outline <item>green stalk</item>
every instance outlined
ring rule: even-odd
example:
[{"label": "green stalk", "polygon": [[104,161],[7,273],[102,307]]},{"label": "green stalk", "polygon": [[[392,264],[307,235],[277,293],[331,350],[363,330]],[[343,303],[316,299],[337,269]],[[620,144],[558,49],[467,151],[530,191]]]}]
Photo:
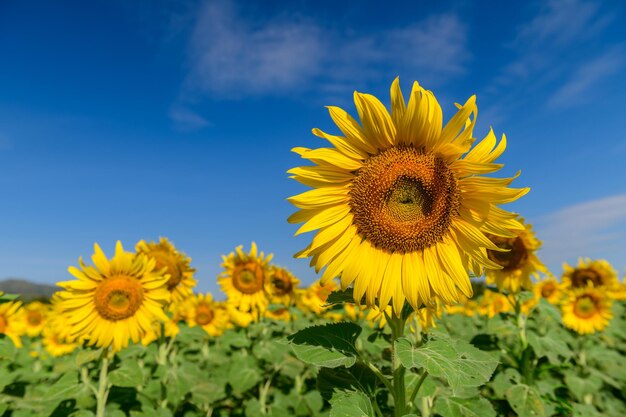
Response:
[{"label": "green stalk", "polygon": [[108,377],[108,368],[109,364],[108,351],[107,349],[103,349],[103,351],[100,365],[99,384],[96,397],[97,405],[97,410],[96,417],[105,417],[105,409],[110,387]]},{"label": "green stalk", "polygon": [[417,383],[410,397],[409,402],[410,404],[414,403],[415,399],[416,396],[419,390],[422,385],[428,374],[428,373],[425,369],[424,371]]},{"label": "green stalk", "polygon": [[404,335],[405,321],[393,312],[391,317],[388,318],[392,332],[392,348],[393,387],[394,407],[394,417],[403,417],[406,413],[406,397],[404,376],[406,370],[397,357],[395,353],[395,341]]}]

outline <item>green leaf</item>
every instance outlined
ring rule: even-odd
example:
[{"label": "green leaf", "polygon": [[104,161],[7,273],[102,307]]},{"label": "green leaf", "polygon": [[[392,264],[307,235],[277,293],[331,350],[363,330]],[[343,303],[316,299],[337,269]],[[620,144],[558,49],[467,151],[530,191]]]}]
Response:
[{"label": "green leaf", "polygon": [[455,390],[465,387],[475,387],[485,384],[490,378],[498,363],[494,356],[486,352],[481,351],[468,343],[460,340],[453,340],[446,337],[442,337],[427,342],[418,348],[414,348],[409,340],[405,338],[398,339],[395,343],[395,351],[402,364],[408,368],[425,368],[431,376],[442,378]]},{"label": "green leaf", "polygon": [[192,402],[199,406],[205,405],[209,405],[216,401],[220,400],[226,396],[224,389],[224,386],[215,384],[211,381],[205,380],[196,382],[192,387],[191,391],[192,397]]},{"label": "green leaf", "polygon": [[337,290],[330,293],[326,301],[327,306],[331,305],[347,303],[355,303],[353,292],[353,288],[348,288],[344,291],[340,290]]},{"label": "green leaf", "polygon": [[547,357],[550,363],[557,365],[561,365],[564,361],[564,359],[567,360],[572,357],[572,352],[566,343],[561,339],[557,337],[554,333],[550,333],[540,336],[530,331],[527,335],[529,343],[538,357]]},{"label": "green leaf", "polygon": [[357,324],[345,322],[309,327],[287,337],[296,356],[301,360],[307,363],[319,366],[332,368],[342,366],[348,367],[353,365],[356,361],[358,354],[355,347],[355,342],[361,331],[361,327]]},{"label": "green leaf", "polygon": [[592,395],[597,392],[602,388],[602,380],[596,376],[589,376],[582,378],[571,372],[565,375],[564,379],[568,389],[572,392],[579,402],[585,402],[585,396]]},{"label": "green leaf", "polygon": [[519,384],[509,388],[506,392],[506,398],[508,402],[519,417],[543,417],[547,416],[544,406],[539,394],[534,387],[523,384]]},{"label": "green leaf", "polygon": [[342,367],[332,368],[322,368],[318,374],[317,381],[317,388],[324,399],[329,400],[336,391],[361,391],[371,395],[374,392],[377,381],[377,376],[366,366],[358,363],[349,368]]},{"label": "green leaf", "polygon": [[262,376],[255,359],[252,356],[236,355],[231,358],[233,365],[228,368],[227,381],[237,393],[242,393],[250,389],[256,385],[261,381]]},{"label": "green leaf", "polygon": [[0,360],[5,359],[9,359],[13,358],[16,350],[14,345],[11,339],[3,335],[0,335]]},{"label": "green leaf", "polygon": [[599,412],[593,405],[587,404],[573,404],[573,410],[572,417],[600,417],[604,415]]},{"label": "green leaf", "polygon": [[448,417],[495,417],[496,413],[489,401],[484,398],[477,397],[475,398],[469,398],[441,397],[436,400],[434,408],[435,413]]},{"label": "green leaf", "polygon": [[222,335],[219,339],[219,345],[226,345],[237,348],[241,348],[250,347],[251,341],[244,333],[233,330],[229,330]]},{"label": "green leaf", "polygon": [[137,362],[128,360],[130,361],[122,362],[120,367],[109,374],[109,380],[112,385],[122,387],[136,387],[142,385],[143,381],[143,372]]},{"label": "green leaf", "polygon": [[336,393],[330,401],[331,405],[330,417],[375,417],[373,407],[369,398],[364,394],[360,392],[350,392],[346,393]]},{"label": "green leaf", "polygon": [[81,349],[76,356],[75,359],[76,366],[80,367],[85,364],[96,360],[100,357],[102,353],[102,349]]}]

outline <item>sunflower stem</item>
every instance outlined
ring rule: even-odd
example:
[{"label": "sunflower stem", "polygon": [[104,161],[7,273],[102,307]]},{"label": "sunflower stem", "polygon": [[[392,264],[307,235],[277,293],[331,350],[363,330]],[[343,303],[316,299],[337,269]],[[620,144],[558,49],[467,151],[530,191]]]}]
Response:
[{"label": "sunflower stem", "polygon": [[110,387],[108,376],[108,370],[109,362],[108,353],[109,355],[108,349],[103,349],[100,366],[99,383],[98,389],[96,397],[97,405],[97,410],[96,417],[105,417],[105,409]]},{"label": "sunflower stem", "polygon": [[394,312],[393,311],[389,321],[392,332],[392,341],[391,339],[393,378],[393,389],[392,394],[394,398],[394,416],[399,417],[406,415],[406,394],[404,377],[406,370],[397,357],[395,350],[395,341],[404,335],[405,321]]}]

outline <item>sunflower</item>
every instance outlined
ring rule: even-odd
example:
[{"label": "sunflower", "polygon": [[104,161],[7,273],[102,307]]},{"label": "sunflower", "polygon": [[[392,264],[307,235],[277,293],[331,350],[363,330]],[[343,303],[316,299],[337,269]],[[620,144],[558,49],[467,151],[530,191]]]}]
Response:
[{"label": "sunflower", "polygon": [[11,339],[14,345],[19,348],[23,347],[21,337],[25,331],[23,320],[22,318],[23,312],[21,308],[22,303],[18,301],[12,301],[10,302],[0,303],[0,333]]},{"label": "sunflower", "polygon": [[142,337],[141,341],[142,345],[146,346],[158,339],[162,336],[169,338],[175,338],[178,334],[180,330],[177,322],[170,318],[164,321],[158,320],[154,321],[150,330]]},{"label": "sunflower", "polygon": [[68,318],[61,309],[59,294],[57,291],[51,298],[51,304],[46,321],[46,325],[42,332],[42,342],[43,346],[48,353],[54,357],[65,355],[74,351],[82,343],[70,337],[68,322]]},{"label": "sunflower", "polygon": [[68,325],[71,329],[70,333],[77,337],[86,336],[89,344],[107,348],[111,346],[115,352],[127,346],[130,338],[135,344],[151,329],[153,320],[168,320],[163,309],[170,299],[170,293],[167,287],[168,276],[155,269],[156,261],[143,255],[124,251],[122,244],[118,240],[113,258],[108,260],[98,244],[94,244],[94,254],[91,258],[95,266],[88,266],[79,258],[80,269],[72,266],[68,270],[77,280],[57,283],[66,290],[59,293],[61,299],[59,303],[62,313],[68,316]]},{"label": "sunflower", "polygon": [[167,284],[167,288],[172,294],[171,301],[179,301],[192,294],[192,290],[197,282],[193,277],[195,269],[190,267],[190,263],[191,259],[176,249],[173,244],[166,239],[162,237],[159,242],[147,242],[143,240],[136,244],[136,251],[156,260],[156,265],[155,270],[160,270],[165,268],[165,272],[169,277]]},{"label": "sunflower", "polygon": [[258,318],[260,313],[265,310],[269,302],[265,287],[268,277],[270,268],[269,263],[274,255],[270,254],[266,257],[263,251],[259,253],[256,243],[252,241],[250,253],[244,253],[241,245],[235,248],[235,252],[231,252],[228,256],[223,256],[223,261],[222,266],[225,270],[219,276],[218,281],[222,289],[226,294],[228,298],[228,303],[245,312],[252,312],[254,316]]},{"label": "sunflower", "polygon": [[524,229],[519,229],[514,231],[516,237],[505,237],[488,234],[488,238],[498,247],[507,251],[501,251],[487,250],[487,254],[490,260],[502,267],[502,269],[486,269],[486,280],[488,284],[496,284],[498,289],[507,291],[512,293],[516,293],[523,289],[532,289],[532,284],[531,277],[539,279],[539,271],[545,274],[549,273],[546,267],[538,258],[534,252],[541,247],[541,242],[536,238],[531,225],[525,223],[523,218],[518,218],[519,222],[525,226]]},{"label": "sunflower", "polygon": [[580,258],[577,267],[572,267],[566,263],[563,264],[564,272],[562,278],[562,282],[565,289],[572,289],[585,288],[589,286],[597,288],[602,288],[610,290],[617,286],[618,282],[617,273],[609,263],[605,260],[592,260],[588,258],[584,259]]},{"label": "sunflower", "polygon": [[514,300],[510,299],[509,296],[488,290],[483,293],[483,296],[479,304],[478,311],[480,315],[485,315],[489,318],[492,318],[502,313],[508,312],[513,310],[513,304]]},{"label": "sunflower", "polygon": [[42,333],[49,310],[49,306],[43,303],[35,301],[23,306],[23,317],[25,326],[26,334],[31,337],[36,337]]},{"label": "sunflower", "polygon": [[564,325],[580,334],[588,334],[605,329],[608,325],[613,316],[612,311],[612,302],[601,290],[591,287],[573,289],[562,303],[563,321]]},{"label": "sunflower", "polygon": [[265,317],[275,321],[281,321],[288,322],[292,320],[292,315],[289,308],[283,307],[278,307],[280,308],[266,310]]},{"label": "sunflower", "polygon": [[479,276],[485,267],[499,270],[499,265],[488,258],[486,249],[501,250],[487,238],[486,234],[511,238],[517,236],[511,231],[525,228],[516,219],[516,215],[499,208],[497,204],[512,202],[528,192],[529,188],[515,189],[507,188],[514,178],[501,179],[479,176],[500,170],[502,165],[493,162],[506,148],[506,137],[498,143],[492,130],[473,150],[473,132],[477,111],[475,96],[470,97],[446,125],[442,128],[442,111],[432,92],[425,90],[415,82],[407,105],[396,78],[391,87],[391,115],[375,96],[355,92],[354,97],[361,124],[340,108],[329,107],[330,115],[344,136],[335,136],[313,128],[313,134],[329,141],[334,147],[317,149],[293,148],[294,152],[316,165],[295,168],[288,171],[297,181],[315,188],[289,199],[299,210],[288,219],[293,223],[304,223],[295,234],[318,230],[309,246],[295,256],[311,257],[317,272],[324,268],[322,283],[340,275],[343,289],[354,283],[354,297],[359,301],[364,294],[368,305],[374,305],[377,299],[382,311],[391,303],[398,315],[406,299],[415,310],[438,296],[446,305],[458,302],[460,294],[471,297],[472,293],[468,270]]},{"label": "sunflower", "polygon": [[266,289],[272,303],[281,304],[288,306],[292,304],[295,298],[297,288],[300,282],[294,275],[284,268],[273,266],[270,269],[266,283]]},{"label": "sunflower", "polygon": [[550,277],[536,283],[533,289],[534,294],[536,299],[544,298],[552,304],[558,304],[563,295],[563,291],[561,289],[561,285],[555,278]]},{"label": "sunflower", "polygon": [[229,328],[234,326],[244,328],[248,327],[255,319],[255,315],[250,312],[245,312],[240,310],[234,306],[227,303],[224,309],[222,306],[222,310],[224,310],[227,312],[229,319],[229,323],[227,327]]},{"label": "sunflower", "polygon": [[323,314],[328,309],[325,305],[329,295],[334,291],[339,290],[339,285],[334,281],[329,281],[323,284],[319,281],[315,281],[310,287],[303,291],[301,291],[297,301],[298,306],[305,311],[310,311],[318,315]]},{"label": "sunflower", "polygon": [[220,336],[228,326],[229,320],[228,313],[223,309],[218,307],[217,303],[213,301],[211,293],[205,294],[195,294],[187,300],[187,322],[190,327],[200,326],[204,330],[211,336]]}]

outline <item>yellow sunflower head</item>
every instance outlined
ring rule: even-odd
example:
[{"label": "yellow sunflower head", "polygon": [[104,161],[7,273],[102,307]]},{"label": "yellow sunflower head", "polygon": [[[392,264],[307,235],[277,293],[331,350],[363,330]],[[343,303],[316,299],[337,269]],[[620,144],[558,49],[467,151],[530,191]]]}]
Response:
[{"label": "yellow sunflower head", "polygon": [[272,303],[288,305],[291,305],[295,298],[297,288],[300,282],[297,278],[286,269],[280,267],[272,266],[269,270],[268,278],[266,281],[266,290]]},{"label": "yellow sunflower head", "polygon": [[436,319],[440,318],[443,311],[443,305],[438,300],[436,302],[428,306],[426,306],[414,311],[409,319],[410,326],[413,331],[425,332],[432,328],[437,327],[436,323]]},{"label": "yellow sunflower head", "polygon": [[23,310],[23,316],[25,329],[28,336],[33,337],[40,335],[45,325],[49,309],[49,305],[36,301],[24,305]]},{"label": "yellow sunflower head", "polygon": [[279,308],[265,310],[265,317],[275,321],[281,321],[288,322],[292,320],[292,316],[289,308],[285,307],[277,307]]},{"label": "yellow sunflower head", "polygon": [[375,305],[367,309],[367,314],[365,320],[369,323],[370,327],[375,328],[383,328],[387,323],[387,319],[385,313],[386,312],[388,316],[392,314],[392,307],[388,306],[384,311],[380,309]]},{"label": "yellow sunflower head", "polygon": [[563,322],[565,326],[575,331],[580,334],[589,334],[604,330],[608,325],[613,316],[612,309],[612,302],[602,290],[590,286],[585,288],[577,288],[569,292],[567,297],[562,303]]},{"label": "yellow sunflower head", "polygon": [[509,296],[488,290],[483,293],[483,296],[479,304],[478,310],[479,314],[489,316],[487,317],[492,318],[501,313],[509,312],[513,310],[513,304],[514,300]]},{"label": "yellow sunflower head", "polygon": [[269,263],[273,255],[265,256],[264,252],[258,253],[257,244],[252,241],[250,253],[245,253],[241,245],[236,248],[235,252],[231,252],[228,256],[223,256],[223,261],[222,266],[224,270],[218,279],[221,288],[226,294],[228,298],[228,302],[239,309],[245,312],[251,311],[257,316],[265,310],[269,302],[265,288],[269,275],[270,268]]},{"label": "yellow sunflower head", "polygon": [[210,336],[219,336],[227,329],[229,322],[229,316],[225,309],[219,307],[218,303],[213,301],[211,293],[205,294],[195,294],[188,299],[188,307],[186,315],[188,323],[190,327],[199,326],[203,328]]},{"label": "yellow sunflower head", "polygon": [[534,294],[536,299],[544,298],[552,304],[558,304],[563,296],[562,286],[557,280],[552,277],[550,277],[536,283],[533,289]]},{"label": "yellow sunflower head", "polygon": [[598,260],[584,259],[580,258],[577,267],[572,267],[565,263],[563,264],[564,273],[561,279],[565,289],[576,289],[590,287],[611,289],[618,284],[617,272],[613,268],[606,260]]},{"label": "yellow sunflower head", "polygon": [[136,248],[137,253],[143,253],[148,257],[154,259],[156,263],[155,270],[158,271],[165,269],[164,273],[168,275],[167,288],[172,294],[171,301],[179,301],[190,295],[197,282],[193,277],[195,269],[190,267],[191,259],[177,250],[171,242],[167,239],[162,237],[159,242],[147,242],[143,240],[137,243]]},{"label": "yellow sunflower head", "polygon": [[339,289],[339,285],[334,281],[330,281],[324,284],[319,281],[315,281],[309,288],[300,292],[297,300],[297,304],[303,311],[310,311],[318,315],[320,315],[328,309],[325,305],[330,293]]},{"label": "yellow sunflower head", "polygon": [[144,255],[124,251],[122,244],[118,241],[116,245],[115,255],[109,261],[99,246],[95,243],[92,258],[94,266],[88,266],[79,258],[80,268],[71,266],[68,270],[77,280],[57,283],[66,290],[59,293],[59,304],[62,314],[66,315],[71,334],[75,337],[86,337],[89,344],[107,348],[112,347],[113,351],[118,351],[127,346],[130,340],[136,343],[151,329],[154,320],[168,320],[163,309],[169,303],[170,295],[167,286],[168,276],[162,274],[162,270],[155,270],[155,260]]},{"label": "yellow sunflower head", "polygon": [[47,326],[42,330],[42,343],[44,348],[48,354],[54,357],[58,357],[72,353],[80,344],[75,341],[69,341],[62,336],[57,327]]},{"label": "yellow sunflower head", "polygon": [[0,333],[11,339],[14,345],[20,349],[23,345],[20,337],[25,333],[25,328],[23,318],[22,303],[18,301],[10,301],[12,302],[0,303]]},{"label": "yellow sunflower head", "polygon": [[486,269],[486,280],[488,284],[496,284],[498,289],[516,293],[523,289],[532,289],[532,282],[531,277],[538,278],[540,272],[547,274],[547,269],[534,253],[540,248],[541,242],[535,237],[531,224],[526,224],[522,218],[518,218],[519,222],[525,225],[524,229],[513,230],[515,237],[506,237],[489,234],[487,235],[494,244],[505,251],[486,250],[490,260],[499,265],[502,269]]},{"label": "yellow sunflower head", "polygon": [[517,189],[507,188],[514,178],[501,179],[482,176],[499,170],[503,165],[494,163],[506,147],[505,137],[498,143],[492,131],[474,147],[473,131],[477,110],[474,96],[470,97],[444,127],[442,111],[434,95],[415,82],[407,104],[396,79],[391,86],[391,114],[376,97],[355,92],[354,97],[360,123],[339,107],[329,107],[330,115],[342,134],[333,136],[314,128],[313,134],[330,142],[331,147],[315,149],[295,148],[294,152],[314,164],[289,170],[292,178],[314,189],[288,199],[300,210],[288,218],[291,223],[304,223],[295,234],[318,230],[309,245],[296,256],[309,257],[318,272],[324,268],[322,283],[340,275],[343,289],[354,283],[354,299],[359,300],[365,295],[368,306],[378,304],[383,311],[391,303],[396,314],[400,314],[406,298],[414,310],[438,297],[447,305],[457,302],[461,294],[470,297],[472,293],[468,270],[480,277],[484,268],[501,269],[487,255],[487,250],[500,250],[485,234],[514,238],[514,231],[524,229],[514,214],[499,208],[498,204],[514,201],[528,192],[527,188]]}]

